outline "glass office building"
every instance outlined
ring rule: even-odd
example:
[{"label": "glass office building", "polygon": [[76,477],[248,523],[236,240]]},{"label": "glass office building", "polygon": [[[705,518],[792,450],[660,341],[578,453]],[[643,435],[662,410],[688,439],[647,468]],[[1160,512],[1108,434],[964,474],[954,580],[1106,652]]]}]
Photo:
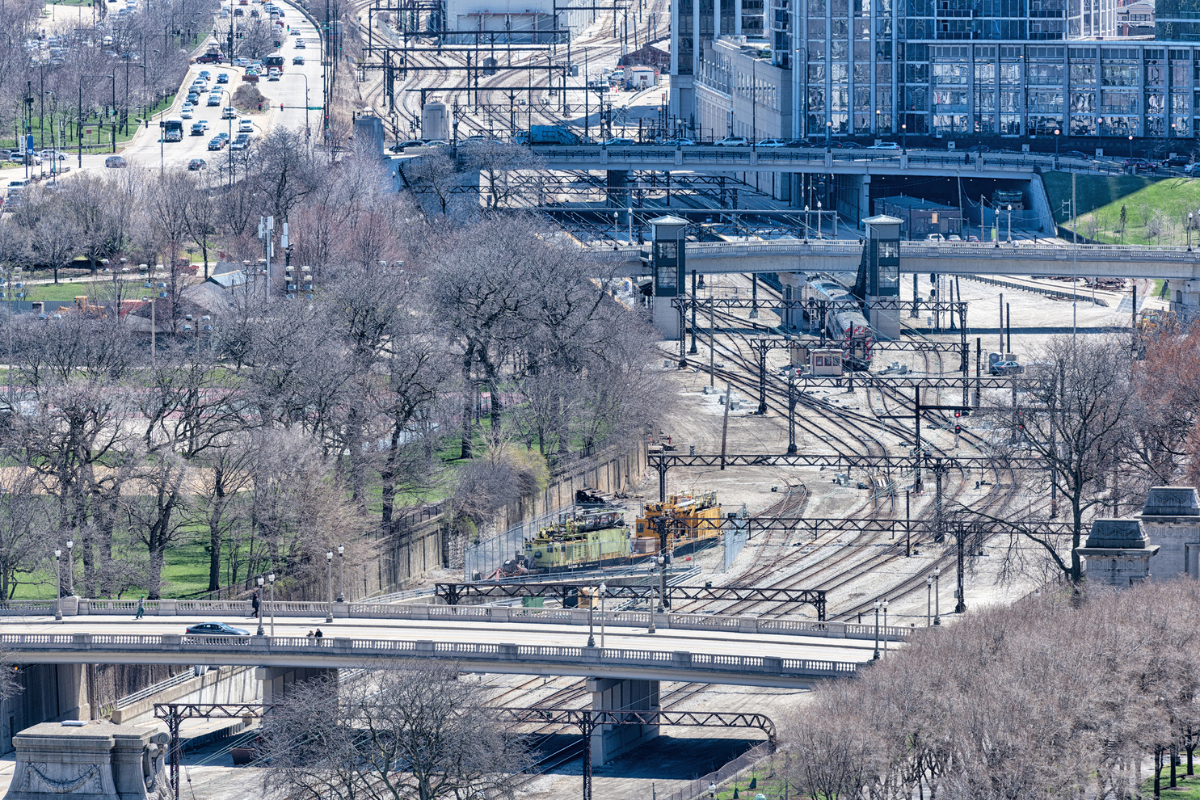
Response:
[{"label": "glass office building", "polygon": [[[1158,41],[1117,39],[1116,0],[725,0],[679,0],[672,10],[691,27],[678,30],[680,75],[686,54],[687,86],[673,82],[672,113],[700,128],[745,135],[791,137],[937,135],[948,137],[1053,135],[1056,130],[1075,136],[1194,137],[1200,130],[1200,91],[1193,88],[1200,76],[1200,0],[1159,0]],[[770,115],[749,125],[736,101],[739,86],[773,97],[786,90],[792,96],[786,114]],[[780,125],[780,130],[764,130],[763,121]]]}]

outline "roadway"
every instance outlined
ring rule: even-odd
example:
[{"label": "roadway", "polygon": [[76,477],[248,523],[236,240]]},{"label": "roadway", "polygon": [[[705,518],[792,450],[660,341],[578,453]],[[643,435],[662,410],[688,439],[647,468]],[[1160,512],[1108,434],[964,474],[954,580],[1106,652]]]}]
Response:
[{"label": "roadway", "polygon": [[[653,634],[634,628],[607,628],[604,648],[586,648],[587,632],[582,629],[565,634],[560,626],[529,623],[498,626],[472,622],[339,620],[327,625],[322,617],[276,620],[274,637],[222,637],[182,635],[196,619],[95,619],[38,617],[6,622],[0,646],[12,663],[95,663],[236,665],[290,667],[351,668],[398,659],[422,657],[459,662],[463,671],[675,680],[795,688],[809,685],[813,680],[854,675],[855,667],[872,659],[874,641],[715,631],[662,630]],[[222,621],[254,631],[254,620],[243,617],[206,617],[203,621]],[[320,628],[323,640],[308,639],[306,634]]]},{"label": "roadway", "polygon": [[[202,97],[190,120],[184,120],[184,137],[181,143],[165,143],[160,140],[159,123],[167,119],[179,119],[186,91],[202,70],[207,70],[212,76],[208,86],[224,89],[222,105],[232,105],[230,97],[243,83],[244,69],[224,64],[191,64],[172,105],[153,116],[117,154],[123,156],[132,167],[185,169],[189,161],[197,157],[212,166],[216,159],[230,159],[228,146],[220,151],[209,151],[206,144],[221,130],[236,136],[238,122],[220,120],[222,108],[203,105],[207,97]],[[323,123],[321,111],[306,111],[306,83],[309,98],[315,98],[314,106],[322,106],[321,38],[313,24],[294,5],[283,0],[276,0],[276,4],[285,10],[284,22],[301,32],[300,37],[287,35],[278,52],[286,58],[283,74],[279,81],[269,81],[262,75],[257,86],[267,100],[261,113],[239,113],[239,118],[253,119],[256,139],[277,126],[285,126],[304,134],[307,120],[312,134],[319,135]],[[116,171],[105,168],[105,161],[112,153],[84,154],[81,160],[68,144],[60,148],[70,156],[64,163],[72,168],[63,179],[82,170]],[[204,135],[191,136],[191,124],[206,119],[211,126]],[[227,73],[230,79],[228,84],[218,85],[214,82],[218,73]],[[292,59],[297,55],[305,57],[305,65],[292,65]],[[304,49],[296,49],[296,39],[304,39]],[[19,177],[0,174],[0,180]],[[203,52],[210,39],[196,51]],[[231,9],[229,1],[222,6]],[[42,171],[48,172],[48,161]]]},{"label": "roadway", "polygon": [[[900,273],[930,273],[968,275],[1023,275],[1154,278],[1178,281],[1200,280],[1200,251],[1179,247],[1148,247],[1109,245],[1006,244],[956,242],[941,244],[903,241],[900,245]],[[689,242],[686,247],[687,270],[703,274],[716,274],[857,271],[862,255],[862,243],[848,240],[781,239],[761,242],[699,243]],[[641,247],[621,246],[614,250],[595,249],[595,257],[614,265],[621,276],[637,277],[648,272],[640,260]]]}]

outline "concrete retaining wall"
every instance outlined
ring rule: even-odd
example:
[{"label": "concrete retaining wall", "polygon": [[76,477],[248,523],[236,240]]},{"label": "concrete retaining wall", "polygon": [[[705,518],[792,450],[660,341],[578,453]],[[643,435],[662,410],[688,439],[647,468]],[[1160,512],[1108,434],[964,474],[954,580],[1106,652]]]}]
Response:
[{"label": "concrete retaining wall", "polygon": [[219,667],[131,704],[113,711],[111,715],[112,722],[119,724],[141,723],[152,719],[155,703],[228,703],[261,702],[263,694],[261,681],[256,679],[253,667]]}]

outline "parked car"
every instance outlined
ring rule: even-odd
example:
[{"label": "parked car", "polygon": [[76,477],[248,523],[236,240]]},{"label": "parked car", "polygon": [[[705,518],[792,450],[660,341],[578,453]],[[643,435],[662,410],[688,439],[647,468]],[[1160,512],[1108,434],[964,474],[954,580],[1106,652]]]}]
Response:
[{"label": "parked car", "polygon": [[936,243],[940,243],[946,241],[942,234],[938,233],[932,233],[927,235],[927,241]]},{"label": "parked car", "polygon": [[965,152],[981,154],[990,152],[991,148],[987,145],[977,144],[966,148]]},{"label": "parked car", "polygon": [[787,143],[786,140],[771,138],[773,139],[765,139],[757,142],[755,146],[759,148],[778,148],[785,147]]},{"label": "parked car", "polygon": [[1084,160],[1088,160],[1092,157],[1085,153],[1075,150],[1060,153],[1062,158],[1070,158]]},{"label": "parked car", "polygon": [[744,137],[729,136],[715,142],[714,141],[714,146],[725,147],[739,147],[748,145],[748,140]]},{"label": "parked car", "polygon": [[248,636],[251,634],[247,630],[234,627],[222,622],[208,622],[194,625],[187,628],[185,633],[189,635],[213,635],[236,636]]},{"label": "parked car", "polygon": [[991,365],[989,371],[991,375],[1005,375],[1022,374],[1024,371],[1024,367],[1016,361],[999,361]]},{"label": "parked car", "polygon": [[1191,160],[1189,156],[1185,155],[1176,155],[1163,160],[1163,165],[1167,167],[1183,167],[1189,164]]},{"label": "parked car", "polygon": [[620,137],[614,137],[602,143],[605,146],[626,146],[635,144],[634,140],[630,138]]},{"label": "parked car", "polygon": [[864,149],[875,150],[890,150],[888,151],[901,150],[900,145],[894,142],[881,142],[867,147]]},{"label": "parked car", "polygon": [[111,155],[106,158],[105,163],[105,168],[126,168],[128,165],[126,161],[122,156],[116,155]]},{"label": "parked car", "polygon": [[389,148],[393,152],[399,153],[403,151],[407,148],[424,146],[424,140],[406,140],[398,142]]},{"label": "parked car", "polygon": [[193,158],[188,163],[188,171],[199,171],[206,168],[206,163],[203,159]]},{"label": "parked car", "polygon": [[693,146],[696,144],[694,140],[684,137],[678,137],[665,140],[660,143],[667,146]]}]

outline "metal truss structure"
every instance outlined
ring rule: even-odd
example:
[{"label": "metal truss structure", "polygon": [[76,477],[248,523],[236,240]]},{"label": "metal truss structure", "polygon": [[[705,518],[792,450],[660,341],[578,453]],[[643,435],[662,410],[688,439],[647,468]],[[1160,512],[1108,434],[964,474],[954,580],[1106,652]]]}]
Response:
[{"label": "metal truss structure", "polygon": [[[661,596],[665,607],[670,608],[673,600],[684,601],[747,601],[810,605],[816,609],[818,621],[825,621],[826,593],[822,590],[789,589],[769,587],[721,586],[667,586]],[[515,582],[511,583],[435,583],[435,593],[450,605],[457,605],[460,600],[469,597],[492,598],[532,597],[547,597],[559,599],[565,607],[573,607],[578,601],[580,589],[599,587],[599,582],[571,582],[537,583]],[[652,585],[606,585],[605,596],[617,599],[654,599],[660,596],[658,588]],[[706,530],[717,531],[722,529],[722,520],[701,520],[710,524],[701,527]]]},{"label": "metal truss structure", "polygon": [[[765,715],[745,712],[636,710],[582,709],[559,707],[497,708],[502,719],[512,724],[559,725],[575,727],[581,732],[583,768],[583,798],[592,799],[592,769],[590,739],[597,726],[668,726],[738,728],[757,729],[765,733],[770,747],[775,749],[776,731],[773,721]],[[271,709],[270,705],[258,703],[232,704],[154,704],[154,717],[166,720],[171,733],[171,778],[175,800],[180,796],[179,771],[179,726],[184,719],[206,718],[261,718]]]},{"label": "metal truss structure", "polygon": [[770,747],[774,750],[776,737],[773,721],[764,715],[738,712],[696,712],[649,710],[639,711],[623,710],[546,708],[524,708],[502,709],[501,716],[516,724],[556,724],[573,726],[580,730],[583,746],[583,800],[592,800],[592,769],[590,739],[595,727],[613,725],[721,727],[726,728],[756,728],[766,733]]}]

